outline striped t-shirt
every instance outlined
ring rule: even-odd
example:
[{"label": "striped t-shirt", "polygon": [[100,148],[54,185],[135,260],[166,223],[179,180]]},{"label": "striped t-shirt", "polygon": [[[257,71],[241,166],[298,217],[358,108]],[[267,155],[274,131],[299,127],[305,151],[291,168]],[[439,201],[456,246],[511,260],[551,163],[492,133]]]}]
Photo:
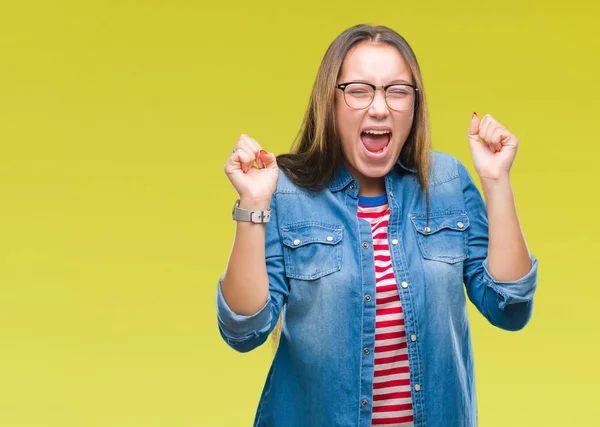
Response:
[{"label": "striped t-shirt", "polygon": [[388,242],[388,224],[390,212],[386,194],[375,197],[359,196],[358,217],[368,221],[371,225],[375,263],[376,295],[376,312],[372,414],[372,425],[399,426],[405,427],[413,426],[413,417],[407,344],[402,306],[393,271]]}]

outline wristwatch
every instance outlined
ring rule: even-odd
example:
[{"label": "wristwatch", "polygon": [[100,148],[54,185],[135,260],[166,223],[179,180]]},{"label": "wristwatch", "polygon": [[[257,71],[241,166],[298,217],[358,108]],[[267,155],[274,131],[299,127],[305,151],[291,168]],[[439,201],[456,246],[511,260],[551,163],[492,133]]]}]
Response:
[{"label": "wristwatch", "polygon": [[235,203],[233,208],[232,217],[233,221],[242,221],[256,223],[266,223],[270,221],[271,217],[271,210],[248,210],[239,208],[239,204],[240,200],[238,199]]}]

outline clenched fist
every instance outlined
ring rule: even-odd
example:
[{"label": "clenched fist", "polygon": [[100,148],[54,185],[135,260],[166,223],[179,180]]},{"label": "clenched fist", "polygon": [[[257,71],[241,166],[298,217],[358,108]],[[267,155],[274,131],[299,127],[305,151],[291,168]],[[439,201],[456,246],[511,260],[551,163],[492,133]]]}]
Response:
[{"label": "clenched fist", "polygon": [[481,179],[486,180],[498,180],[507,177],[514,162],[519,144],[519,140],[501,124],[495,119],[491,115],[487,114],[480,120],[476,113],[473,113],[468,133],[469,142],[475,168]]},{"label": "clenched fist", "polygon": [[257,141],[244,134],[240,136],[224,166],[224,172],[239,195],[240,201],[240,207],[247,208],[268,208],[272,196],[275,191],[279,172],[274,154],[267,152],[261,148]]}]

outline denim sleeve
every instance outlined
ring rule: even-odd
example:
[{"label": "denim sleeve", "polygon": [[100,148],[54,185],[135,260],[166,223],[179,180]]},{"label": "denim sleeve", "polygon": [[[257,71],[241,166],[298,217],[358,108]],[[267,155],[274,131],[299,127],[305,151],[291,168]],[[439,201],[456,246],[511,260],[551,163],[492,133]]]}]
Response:
[{"label": "denim sleeve", "polygon": [[269,282],[269,296],[264,306],[257,312],[249,316],[241,315],[233,312],[227,304],[221,292],[221,277],[218,282],[216,301],[217,320],[220,333],[225,342],[234,349],[240,352],[248,352],[264,343],[276,324],[282,307],[287,299],[289,292],[289,285],[285,273],[282,245],[278,226],[276,206],[276,194],[274,194],[270,205],[272,212],[271,221],[266,224],[265,249],[265,259]]},{"label": "denim sleeve", "polygon": [[486,207],[482,197],[465,167],[459,161],[458,168],[465,202],[470,221],[468,232],[468,256],[464,264],[463,277],[469,299],[477,308],[493,325],[506,330],[516,331],[524,328],[531,318],[533,306],[533,299],[537,283],[538,263],[535,257],[531,255],[531,269],[523,278],[509,282],[496,281],[491,275],[488,268],[488,221]]}]

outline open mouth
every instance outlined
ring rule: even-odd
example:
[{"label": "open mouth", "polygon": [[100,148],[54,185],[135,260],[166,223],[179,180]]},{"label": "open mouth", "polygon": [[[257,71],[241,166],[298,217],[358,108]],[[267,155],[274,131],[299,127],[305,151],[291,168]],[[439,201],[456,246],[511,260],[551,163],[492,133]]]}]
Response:
[{"label": "open mouth", "polygon": [[371,153],[376,154],[380,154],[384,153],[387,149],[391,140],[391,130],[380,130],[368,129],[360,133],[360,138],[366,150]]}]

